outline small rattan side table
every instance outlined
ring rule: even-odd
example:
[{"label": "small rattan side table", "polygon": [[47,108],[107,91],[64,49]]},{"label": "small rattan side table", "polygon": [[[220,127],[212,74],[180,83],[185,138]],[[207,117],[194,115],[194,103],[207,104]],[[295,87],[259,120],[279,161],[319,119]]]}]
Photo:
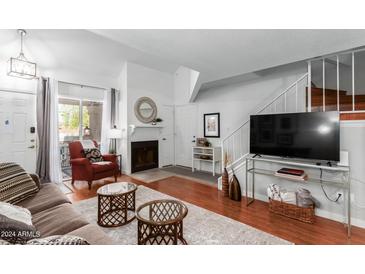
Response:
[{"label": "small rattan side table", "polygon": [[175,200],[154,200],[139,206],[136,211],[136,215],[138,220],[138,245],[156,244],[159,245],[163,244],[168,245],[170,244],[177,245],[179,241],[186,246],[187,243],[183,236],[183,220],[188,212],[186,205],[179,201]]},{"label": "small rattan side table", "polygon": [[97,191],[98,197],[98,225],[105,227],[112,227],[121,226],[127,224],[135,219],[135,193],[137,189],[137,185],[132,183],[126,182],[119,182],[117,183],[109,184],[99,188]]}]

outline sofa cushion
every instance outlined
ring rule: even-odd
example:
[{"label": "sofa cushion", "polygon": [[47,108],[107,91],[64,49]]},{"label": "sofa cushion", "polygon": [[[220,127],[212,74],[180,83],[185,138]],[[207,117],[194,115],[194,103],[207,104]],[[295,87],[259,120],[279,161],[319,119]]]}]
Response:
[{"label": "sofa cushion", "polygon": [[36,184],[30,176],[22,167],[15,163],[0,163],[0,201],[7,202],[14,204],[19,202],[33,195],[38,192],[38,188]]},{"label": "sofa cushion", "polygon": [[40,190],[34,196],[20,202],[18,205],[29,209],[32,214],[34,214],[45,210],[61,204],[70,203],[68,199],[61,191],[57,185],[52,183],[43,184]]},{"label": "sofa cushion", "polygon": [[54,235],[64,235],[85,225],[89,223],[84,218],[74,210],[72,204],[62,204],[40,212],[33,215],[33,223],[37,230],[40,231],[41,237],[44,237]]},{"label": "sofa cushion", "polygon": [[108,236],[97,226],[92,224],[89,224],[82,227],[68,233],[70,235],[72,235],[81,237],[86,240],[89,244],[94,245],[109,245],[113,244],[113,243],[112,239]]},{"label": "sofa cushion", "polygon": [[92,164],[91,165],[94,172],[95,173],[99,173],[107,171],[111,171],[117,169],[117,165],[115,163],[109,162],[109,164],[104,164],[102,165],[94,163]]}]

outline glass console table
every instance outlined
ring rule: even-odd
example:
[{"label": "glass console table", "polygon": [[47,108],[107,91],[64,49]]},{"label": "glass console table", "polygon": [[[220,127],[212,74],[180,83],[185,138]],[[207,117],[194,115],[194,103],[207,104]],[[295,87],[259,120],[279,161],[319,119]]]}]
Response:
[{"label": "glass console table", "polygon": [[[344,204],[344,212],[347,212],[347,227],[348,237],[351,237],[351,210],[350,189],[351,179],[349,166],[336,166],[320,165],[307,161],[294,160],[275,157],[254,157],[250,155],[246,157],[246,202],[246,206],[249,206],[255,199],[255,176],[256,174],[274,177],[290,181],[290,178],[282,178],[275,175],[276,170],[272,170],[267,168],[258,168],[257,163],[264,163],[275,164],[282,167],[291,166],[306,169],[315,169],[333,173],[337,173],[342,175],[340,179],[335,180],[324,178],[310,176],[304,181],[307,183],[312,183],[338,187],[344,190],[346,198]],[[248,193],[249,179],[249,174],[251,174],[251,198]],[[300,182],[294,179],[291,181]]]}]

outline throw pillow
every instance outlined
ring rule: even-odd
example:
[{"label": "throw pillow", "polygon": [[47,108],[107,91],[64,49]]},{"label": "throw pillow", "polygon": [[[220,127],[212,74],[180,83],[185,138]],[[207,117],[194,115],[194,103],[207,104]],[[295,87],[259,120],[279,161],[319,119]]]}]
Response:
[{"label": "throw pillow", "polygon": [[97,148],[91,148],[89,149],[84,149],[84,153],[86,158],[92,163],[96,162],[100,162],[103,161],[103,158],[99,149]]},{"label": "throw pillow", "polygon": [[3,202],[0,202],[0,239],[6,240],[10,243],[24,243],[29,240],[40,236],[40,234],[32,224],[32,217],[30,212],[28,209],[18,206]]},{"label": "throw pillow", "polygon": [[27,209],[23,207],[18,206],[3,202],[0,202],[0,214],[17,221],[24,223],[28,225],[32,225],[32,219],[31,212]]},{"label": "throw pillow", "polygon": [[26,199],[38,192],[39,189],[36,184],[31,177],[22,167],[15,163],[0,163],[0,201],[7,202],[14,204]]},{"label": "throw pillow", "polygon": [[0,214],[0,237],[1,239],[13,244],[21,244],[25,243],[31,239],[33,239],[40,236],[40,234],[33,225],[29,225],[25,223],[12,219],[4,215]]},{"label": "throw pillow", "polygon": [[55,236],[51,236],[43,238],[34,239],[27,242],[28,245],[89,245],[89,243],[84,239],[80,237],[71,235],[53,235]]}]

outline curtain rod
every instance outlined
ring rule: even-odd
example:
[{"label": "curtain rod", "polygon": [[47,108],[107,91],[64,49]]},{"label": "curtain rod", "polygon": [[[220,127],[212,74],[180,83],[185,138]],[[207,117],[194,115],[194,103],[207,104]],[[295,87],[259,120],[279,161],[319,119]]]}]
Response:
[{"label": "curtain rod", "polygon": [[[76,86],[85,87],[97,89],[107,90],[109,91],[112,89],[110,88],[100,87],[88,85],[75,83],[65,81],[61,81],[61,80],[57,82],[62,83]],[[116,91],[118,91],[117,89]]]}]

